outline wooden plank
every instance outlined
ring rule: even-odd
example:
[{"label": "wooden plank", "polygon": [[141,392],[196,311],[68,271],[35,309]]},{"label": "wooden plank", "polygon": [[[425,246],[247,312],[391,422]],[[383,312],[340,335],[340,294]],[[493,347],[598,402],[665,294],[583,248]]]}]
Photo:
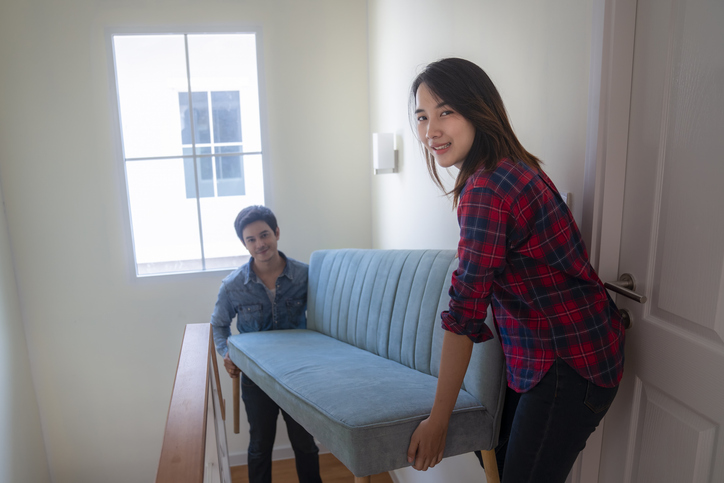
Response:
[{"label": "wooden plank", "polygon": [[188,324],[185,329],[166,425],[156,481],[156,483],[199,483],[203,481],[206,437],[207,407],[209,380],[209,342],[211,330],[210,324]]},{"label": "wooden plank", "polygon": [[221,411],[222,419],[225,420],[226,413],[225,408],[225,401],[222,396],[220,380],[217,361],[214,344],[213,343],[213,331],[212,334],[209,338],[209,356],[213,362],[213,366],[215,381],[218,393],[218,399],[220,406]]}]

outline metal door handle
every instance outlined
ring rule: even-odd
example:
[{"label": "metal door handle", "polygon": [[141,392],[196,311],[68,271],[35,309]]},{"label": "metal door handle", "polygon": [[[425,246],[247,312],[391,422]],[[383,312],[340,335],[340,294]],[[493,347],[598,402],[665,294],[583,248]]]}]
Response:
[{"label": "metal door handle", "polygon": [[633,275],[625,273],[619,276],[618,281],[612,282],[605,282],[604,287],[640,303],[645,303],[647,299],[646,295],[641,295],[635,292],[636,284]]}]

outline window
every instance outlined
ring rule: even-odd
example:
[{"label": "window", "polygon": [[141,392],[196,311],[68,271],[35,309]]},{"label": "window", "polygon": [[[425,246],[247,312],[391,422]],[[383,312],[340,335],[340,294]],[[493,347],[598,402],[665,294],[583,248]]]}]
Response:
[{"label": "window", "polygon": [[[193,159],[187,157],[184,162],[184,170],[186,185],[186,198],[195,198],[197,192],[195,186],[198,181],[198,197],[245,195],[242,159],[240,155],[242,148],[242,138],[239,97],[238,91],[222,91],[220,92],[192,92],[190,97],[187,93],[179,93],[179,107],[181,120],[183,151],[184,155],[192,155],[194,142],[204,154],[216,153],[228,155],[216,158],[213,164],[211,158],[203,158],[197,163],[196,178],[194,174]],[[194,137],[191,131],[191,118],[189,98],[192,99],[194,123]],[[208,114],[211,105],[211,115]]]},{"label": "window", "polygon": [[235,268],[248,259],[248,254],[234,232],[233,222],[240,209],[253,204],[264,204],[260,111],[255,33],[215,34],[186,34],[135,35],[115,34],[112,38],[123,154],[136,272],[140,276],[167,273]]}]

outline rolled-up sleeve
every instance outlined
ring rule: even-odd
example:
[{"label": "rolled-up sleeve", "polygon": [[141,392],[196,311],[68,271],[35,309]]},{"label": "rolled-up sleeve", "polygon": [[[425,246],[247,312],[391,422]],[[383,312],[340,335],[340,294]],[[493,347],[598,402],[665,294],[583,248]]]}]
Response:
[{"label": "rolled-up sleeve", "polygon": [[465,190],[460,199],[457,212],[460,229],[460,238],[458,246],[459,267],[453,272],[449,293],[450,297],[449,310],[442,313],[442,325],[444,329],[461,335],[465,335],[475,342],[482,342],[493,338],[493,334],[485,322],[495,276],[504,269],[506,260],[506,229],[508,217],[507,209],[503,205],[502,200],[488,189],[473,187]]},{"label": "rolled-up sleeve", "polygon": [[228,353],[227,340],[231,333],[231,323],[236,313],[228,295],[225,285],[223,283],[218,294],[217,300],[211,320],[214,341],[217,352],[223,357]]}]

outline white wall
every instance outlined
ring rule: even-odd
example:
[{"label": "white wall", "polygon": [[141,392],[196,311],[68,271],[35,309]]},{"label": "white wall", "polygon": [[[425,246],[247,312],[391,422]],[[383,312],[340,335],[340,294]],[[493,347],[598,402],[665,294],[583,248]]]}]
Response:
[{"label": "white wall", "polygon": [[[544,161],[544,168],[562,192],[573,192],[572,210],[577,221],[581,221],[592,19],[592,0],[554,0],[543,2],[535,0],[369,0],[370,127],[372,132],[393,132],[397,134],[399,152],[399,173],[378,175],[373,178],[373,244],[377,248],[455,248],[458,240],[458,225],[450,201],[441,195],[430,179],[408,118],[408,91],[413,78],[429,62],[448,56],[467,58],[484,68],[499,89],[518,137],[526,148]],[[406,467],[393,473],[400,483],[420,483],[436,481],[477,481],[484,478],[476,458],[466,455],[448,460],[425,474]]]},{"label": "white wall", "polygon": [[[495,0],[370,0],[368,4],[370,41],[370,123],[372,132],[396,132],[400,151],[400,173],[375,176],[373,180],[373,243],[376,248],[418,247],[423,248],[455,248],[459,229],[451,204],[430,181],[416,140],[411,131],[407,108],[409,87],[416,74],[429,62],[448,56],[467,58],[483,67],[496,85],[505,103],[515,130],[523,145],[544,162],[544,168],[562,192],[573,192],[573,215],[581,223],[590,48],[592,0],[556,0],[541,2],[534,0],[517,0],[502,2]],[[453,181],[443,170],[440,177]]]},{"label": "white wall", "polygon": [[[125,201],[111,107],[109,69],[104,28],[199,24],[253,23],[262,25],[272,203],[281,226],[280,248],[291,256],[305,261],[316,248],[371,246],[371,234],[366,2],[329,0],[161,1],[68,0],[63,2],[31,1],[0,3],[0,180],[7,207],[7,224],[17,272],[19,310],[1,316],[15,323],[13,335],[0,341],[20,346],[17,313],[22,313],[51,475],[56,483],[151,481],[155,473],[184,324],[208,321],[223,272],[134,280],[131,276],[127,229],[122,207]],[[229,430],[230,453],[245,451],[246,436],[233,436]],[[10,381],[10,388],[24,388],[28,414],[33,415],[31,387]],[[223,377],[226,400],[232,399],[228,379]],[[5,266],[4,254],[2,276],[12,278]],[[42,449],[31,454],[42,461]],[[26,442],[37,446],[37,437]]]},{"label": "white wall", "polygon": [[43,445],[40,416],[30,368],[30,361],[21,316],[11,249],[1,191],[0,192],[0,483],[41,483],[50,481],[45,449]]}]

